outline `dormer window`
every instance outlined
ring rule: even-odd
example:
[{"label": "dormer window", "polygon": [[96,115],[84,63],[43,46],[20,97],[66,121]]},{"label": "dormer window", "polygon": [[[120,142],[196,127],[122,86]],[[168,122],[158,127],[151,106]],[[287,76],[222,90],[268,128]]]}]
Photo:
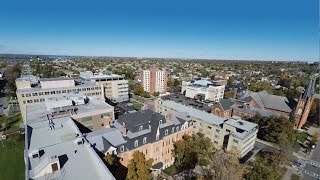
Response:
[{"label": "dormer window", "polygon": [[139,131],[142,131],[143,130],[143,126],[140,126],[139,129]]},{"label": "dormer window", "polygon": [[172,133],[174,133],[174,127],[172,127]]},{"label": "dormer window", "polygon": [[168,135],[168,129],[165,130],[165,135]]},{"label": "dormer window", "polygon": [[125,122],[122,123],[123,127],[125,127]]},{"label": "dormer window", "polygon": [[162,120],[161,121],[160,119],[159,124],[162,124]]},{"label": "dormer window", "polygon": [[147,137],[144,137],[143,140],[143,144],[146,144],[147,140]]},{"label": "dormer window", "polygon": [[137,139],[134,143],[134,147],[138,147],[138,141]]}]

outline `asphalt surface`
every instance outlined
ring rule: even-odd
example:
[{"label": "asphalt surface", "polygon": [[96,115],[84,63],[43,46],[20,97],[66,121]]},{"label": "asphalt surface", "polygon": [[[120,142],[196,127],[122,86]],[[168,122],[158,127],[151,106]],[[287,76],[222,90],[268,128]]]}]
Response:
[{"label": "asphalt surface", "polygon": [[320,146],[319,144],[320,142],[317,142],[318,146],[313,150],[310,160],[305,162],[305,164],[303,168],[301,168],[301,170],[304,175],[304,180],[314,180],[318,179],[320,180]]}]

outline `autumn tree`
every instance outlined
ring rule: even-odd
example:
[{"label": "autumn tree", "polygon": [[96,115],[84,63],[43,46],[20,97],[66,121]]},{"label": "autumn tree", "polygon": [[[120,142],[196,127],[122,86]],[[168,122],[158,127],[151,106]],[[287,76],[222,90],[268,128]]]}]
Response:
[{"label": "autumn tree", "polygon": [[137,95],[141,95],[144,91],[143,87],[140,85],[136,85],[134,89],[134,94]]},{"label": "autumn tree", "polygon": [[9,66],[6,67],[5,76],[6,84],[6,88],[9,92],[9,95],[10,93],[13,97],[15,95],[16,87],[15,80],[20,76],[21,72],[20,66],[17,64],[13,64],[15,65]]},{"label": "autumn tree", "polygon": [[132,156],[132,158],[129,162],[128,167],[128,171],[126,179],[129,180],[151,180],[152,178],[152,174],[150,169],[152,165],[153,159],[146,160],[144,154],[138,151],[135,151]]},{"label": "autumn tree", "polygon": [[274,180],[278,179],[280,176],[281,175],[279,170],[281,169],[279,165],[271,158],[263,157],[257,157],[251,166],[249,173],[247,175],[247,179],[250,180],[259,180],[263,179]]}]

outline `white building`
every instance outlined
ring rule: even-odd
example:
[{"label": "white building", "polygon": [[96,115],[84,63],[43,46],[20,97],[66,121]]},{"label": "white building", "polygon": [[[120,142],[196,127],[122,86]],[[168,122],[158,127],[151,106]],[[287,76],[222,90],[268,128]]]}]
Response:
[{"label": "white building", "polygon": [[85,72],[80,72],[80,77],[86,81],[88,81],[102,85],[103,85],[104,91],[104,95],[108,98],[117,102],[121,102],[126,101],[129,99],[128,80],[125,80],[123,76],[115,74],[110,73],[94,75],[91,71],[87,71]]},{"label": "white building", "polygon": [[204,100],[219,101],[221,99],[223,99],[224,95],[225,85],[215,85],[211,82],[206,80],[196,80],[198,81],[191,82],[183,81],[182,84],[181,93],[185,94],[186,97],[193,98],[198,98],[198,96],[203,96],[204,98]]}]

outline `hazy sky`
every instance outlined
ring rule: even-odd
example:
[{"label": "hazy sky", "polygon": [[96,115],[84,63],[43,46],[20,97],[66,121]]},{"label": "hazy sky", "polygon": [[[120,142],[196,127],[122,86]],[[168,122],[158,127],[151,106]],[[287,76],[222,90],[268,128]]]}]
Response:
[{"label": "hazy sky", "polygon": [[65,0],[0,0],[0,53],[22,53],[71,55],[124,56],[151,57],[213,58],[224,59],[303,60],[318,60],[318,4],[316,0],[212,0],[205,1],[201,0],[148,0],[144,1],[134,0],[123,1]]}]

